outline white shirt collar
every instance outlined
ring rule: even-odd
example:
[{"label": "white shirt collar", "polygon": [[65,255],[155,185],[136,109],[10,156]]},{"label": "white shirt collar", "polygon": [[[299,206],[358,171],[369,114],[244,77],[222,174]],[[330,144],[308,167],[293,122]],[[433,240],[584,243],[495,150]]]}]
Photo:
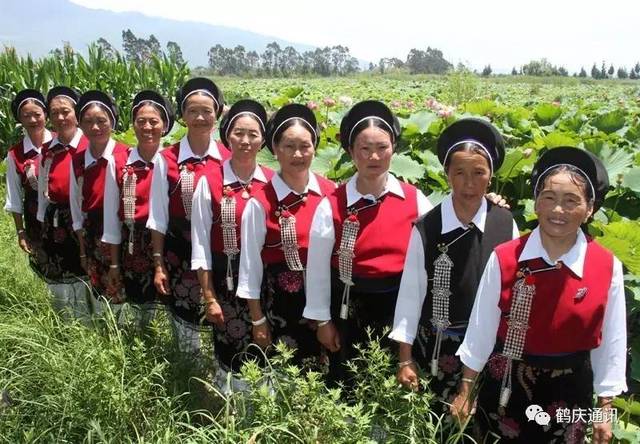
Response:
[{"label": "white shirt collar", "polygon": [[218,148],[216,141],[212,138],[210,139],[209,146],[204,156],[198,156],[194,154],[188,140],[186,134],[181,140],[179,149],[178,162],[179,164],[188,159],[192,157],[196,158],[200,158],[204,157],[208,155],[217,160],[222,160],[222,157]]},{"label": "white shirt collar", "polygon": [[[359,199],[364,198],[371,201],[377,200],[372,194],[362,195],[356,188],[356,184],[358,173],[356,172],[346,184],[347,202],[347,207],[349,207],[356,203]],[[381,197],[387,193],[391,193],[403,199],[406,198],[399,180],[390,173],[387,173],[387,180],[383,191],[380,196]]]},{"label": "white shirt collar", "polygon": [[[69,144],[71,146],[75,149],[77,149],[83,134],[82,130],[78,127],[72,139]],[[58,136],[56,134],[56,136],[52,141],[50,145],[50,147],[54,147],[59,144],[63,144],[60,141]]]},{"label": "white shirt collar", "polygon": [[[113,150],[116,143],[114,139],[110,139],[108,142],[106,147],[103,153],[102,157],[108,159],[112,157]],[[94,158],[89,147],[85,151],[85,157],[84,155],[85,163],[85,168],[87,168],[97,161],[98,159]]]},{"label": "white shirt collar", "polygon": [[[288,196],[289,193],[299,194],[294,191],[290,189],[288,185],[283,181],[279,174],[274,174],[271,180],[273,186],[277,197],[279,201],[281,201]],[[323,195],[322,194],[317,178],[313,172],[309,171],[309,180],[307,185],[305,189],[305,193],[311,191],[319,195]]]},{"label": "white shirt collar", "polygon": [[[138,161],[144,162],[146,164],[147,162],[142,157],[139,152],[139,151],[138,147],[134,147],[129,151],[129,155],[127,160],[126,165],[130,165]],[[151,163],[155,164],[156,161],[159,155],[160,149],[158,149],[155,153],[150,162]]]},{"label": "white shirt collar", "polygon": [[[223,163],[223,184],[228,185],[236,182],[240,182],[240,180],[233,171],[231,166],[230,159],[226,159]],[[267,183],[267,179],[260,165],[256,164],[256,167],[252,176],[252,178],[259,181],[263,183]]]},{"label": "white shirt collar", "polygon": [[542,244],[539,229],[537,226],[531,233],[518,260],[519,262],[537,258],[541,258],[550,265],[554,265],[558,260],[571,269],[573,273],[582,278],[587,246],[587,239],[581,229],[578,230],[576,242],[569,251],[563,255],[555,262],[550,260],[548,255]]},{"label": "white shirt collar", "polygon": [[[39,154],[41,150],[40,147],[36,147],[31,140],[25,130],[23,141],[23,151],[25,155],[30,151],[35,151]],[[52,133],[45,128],[44,131],[43,144],[49,142],[52,138]]]},{"label": "white shirt collar", "polygon": [[[445,197],[441,203],[441,234],[447,233],[459,228],[468,228],[458,218],[454,210],[452,192]],[[482,198],[481,204],[471,221],[482,233],[484,231],[487,213],[487,202],[485,198]]]}]

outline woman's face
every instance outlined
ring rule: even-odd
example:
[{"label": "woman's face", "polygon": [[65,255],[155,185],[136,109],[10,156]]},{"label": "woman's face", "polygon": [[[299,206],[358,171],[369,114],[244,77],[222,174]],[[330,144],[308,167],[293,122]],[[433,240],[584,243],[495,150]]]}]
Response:
[{"label": "woman's face", "polygon": [[390,167],[391,160],[393,153],[393,146],[390,134],[383,130],[374,126],[370,126],[359,133],[354,140],[353,145],[350,149],[350,153],[358,172],[359,177],[374,179],[382,175],[386,175]]},{"label": "woman's face", "polygon": [[159,111],[153,105],[144,105],[139,108],[135,116],[134,123],[134,131],[140,147],[153,147],[157,148],[160,144],[162,134],[165,128],[165,124]]},{"label": "woman's face", "polygon": [[481,154],[462,150],[454,152],[451,156],[447,172],[447,178],[452,190],[452,197],[454,201],[465,206],[471,206],[478,205],[483,198],[488,188],[491,177],[491,171],[487,158]]},{"label": "woman's face", "polygon": [[263,143],[263,137],[259,123],[253,117],[246,115],[242,115],[234,120],[231,128],[228,133],[227,140],[228,140],[233,158],[242,160],[255,159],[255,158]]},{"label": "woman's face", "polygon": [[544,187],[539,193],[535,202],[535,211],[537,215],[541,232],[552,239],[562,239],[568,236],[575,236],[581,224],[586,222],[591,215],[593,210],[592,204],[587,201],[583,185],[578,184],[568,171],[559,171],[546,178],[544,183]]},{"label": "woman's face", "polygon": [[42,107],[30,101],[21,106],[19,112],[19,121],[28,133],[37,130],[42,130],[45,125],[45,113]]},{"label": "woman's face", "polygon": [[215,104],[213,99],[210,96],[197,93],[187,98],[184,108],[183,115],[183,119],[189,131],[200,134],[205,133],[211,133],[214,128],[216,120]]},{"label": "woman's face", "polygon": [[312,135],[307,128],[299,124],[295,124],[284,131],[279,142],[274,146],[274,151],[282,172],[288,172],[295,174],[308,171],[311,165],[315,151]]},{"label": "woman's face", "polygon": [[75,131],[78,125],[77,119],[75,113],[73,104],[67,99],[59,96],[52,99],[49,105],[49,118],[56,132],[61,133],[65,133],[69,131]]},{"label": "woman's face", "polygon": [[112,122],[109,114],[102,106],[95,104],[91,104],[84,112],[81,117],[80,126],[83,132],[92,145],[102,145],[107,143],[110,139],[112,128]]}]

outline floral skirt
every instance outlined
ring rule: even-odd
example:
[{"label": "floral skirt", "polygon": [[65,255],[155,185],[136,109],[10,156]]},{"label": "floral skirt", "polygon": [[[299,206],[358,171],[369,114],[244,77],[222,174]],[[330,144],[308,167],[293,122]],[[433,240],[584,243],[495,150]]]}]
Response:
[{"label": "floral skirt", "polygon": [[196,270],[191,270],[191,226],[189,221],[185,219],[172,219],[164,239],[165,262],[169,277],[170,294],[167,300],[167,305],[178,322],[191,329],[208,330],[211,325],[205,318],[205,306]]},{"label": "floral skirt", "polygon": [[437,398],[439,402],[432,402],[432,408],[439,414],[448,413],[449,405],[457,393],[458,385],[462,376],[462,364],[456,353],[464,337],[464,330],[453,332],[445,332],[442,339],[440,353],[438,360],[438,372],[436,376],[431,376],[431,362],[436,336],[435,331],[426,325],[420,325],[417,337],[413,345],[413,356],[419,366],[429,377],[429,389]]},{"label": "floral skirt", "polygon": [[329,385],[334,385],[338,382],[346,382],[347,388],[350,377],[346,363],[357,355],[355,344],[365,345],[369,342],[368,329],[372,330],[373,338],[377,338],[383,347],[395,347],[394,343],[388,338],[388,333],[384,330],[392,327],[399,286],[399,278],[370,279],[366,280],[353,278],[355,284],[350,291],[348,316],[346,320],[340,318],[340,313],[344,284],[339,280],[337,271],[332,269],[332,289],[331,314],[340,335],[341,347],[337,353],[328,353],[330,362],[328,379]]},{"label": "floral skirt", "polygon": [[313,369],[319,369],[321,352],[320,345],[316,337],[315,324],[303,318],[303,312],[306,302],[304,279],[303,272],[289,270],[286,264],[270,264],[265,267],[263,297],[263,304],[266,316],[272,329],[272,339],[274,344],[282,342],[295,350],[292,363]]},{"label": "floral skirt", "polygon": [[85,237],[84,237],[89,279],[92,287],[92,295],[99,300],[101,296],[105,298],[111,303],[119,303],[124,302],[124,292],[116,293],[108,290],[108,276],[110,261],[110,246],[101,241],[103,233],[103,210],[101,209],[87,213],[84,223]]},{"label": "floral skirt", "polygon": [[49,204],[45,213],[42,234],[42,249],[39,253],[38,260],[43,278],[50,284],[61,284],[78,282],[78,277],[86,274],[80,264],[78,241],[72,227],[72,219],[69,204]]},{"label": "floral skirt", "polygon": [[154,269],[152,257],[152,248],[151,235],[150,231],[146,228],[144,223],[137,223],[134,225],[133,238],[133,247],[130,247],[129,238],[129,228],[124,223],[122,226],[122,242],[120,250],[121,258],[120,262],[123,276],[123,284],[127,302],[135,305],[155,303],[160,303],[161,299],[154,284]]},{"label": "floral skirt", "polygon": [[226,279],[227,269],[227,255],[213,253],[213,282],[216,294],[224,315],[225,323],[220,327],[216,325],[213,330],[214,353],[222,368],[226,371],[230,370],[234,372],[239,371],[243,363],[248,359],[259,359],[257,355],[247,348],[252,341],[252,326],[247,301],[241,298],[236,297],[235,292],[238,279],[238,256],[231,263],[233,274],[233,288],[228,288]]},{"label": "floral skirt", "polygon": [[42,262],[43,258],[42,245],[42,237],[41,224],[37,219],[37,193],[31,189],[29,185],[25,189],[23,204],[23,223],[26,237],[33,252],[29,257],[30,265],[34,272],[41,276],[43,275]]},{"label": "floral skirt", "polygon": [[[514,361],[512,371],[512,393],[506,409],[499,408],[498,404],[502,378],[505,371],[506,359],[502,354],[493,353],[487,363],[479,391],[475,419],[476,432],[481,440],[486,439],[492,443],[496,435],[501,438],[500,442],[527,443],[580,443],[584,442],[588,419],[586,413],[593,405],[593,375],[588,351],[560,357],[527,357],[522,361]],[[585,412],[580,418],[574,418],[572,412]],[[528,408],[533,420],[529,420],[526,413]],[[551,421],[543,421],[547,414]],[[532,415],[533,411],[541,411]]]}]

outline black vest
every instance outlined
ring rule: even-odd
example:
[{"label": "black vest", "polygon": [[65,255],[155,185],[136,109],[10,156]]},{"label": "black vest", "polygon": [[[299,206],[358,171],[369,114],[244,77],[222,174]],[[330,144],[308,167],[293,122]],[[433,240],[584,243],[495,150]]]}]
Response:
[{"label": "black vest", "polygon": [[[487,213],[484,233],[476,227],[472,228],[472,232],[467,234],[449,247],[447,253],[454,264],[451,274],[451,293],[449,301],[449,319],[451,323],[451,328],[466,327],[471,313],[480,279],[490,255],[496,246],[513,238],[513,217],[509,211],[487,202]],[[421,236],[425,258],[425,266],[428,276],[427,293],[422,311],[421,324],[431,328],[431,319],[433,315],[432,300],[432,290],[434,271],[434,262],[440,254],[437,245],[443,243],[447,244],[462,234],[465,230],[462,227],[441,235],[442,224],[441,204],[432,210],[417,221],[415,225]]]}]

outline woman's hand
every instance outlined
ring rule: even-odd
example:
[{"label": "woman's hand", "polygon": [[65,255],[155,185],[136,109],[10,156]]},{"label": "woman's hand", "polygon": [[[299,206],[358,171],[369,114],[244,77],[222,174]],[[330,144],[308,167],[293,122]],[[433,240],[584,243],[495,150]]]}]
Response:
[{"label": "woman's hand", "polygon": [[216,299],[206,301],[206,309],[205,316],[208,321],[213,323],[219,326],[224,326],[224,315],[222,309]]},{"label": "woman's hand", "polygon": [[253,338],[253,342],[255,343],[263,349],[265,349],[270,346],[272,342],[271,331],[268,322],[264,322],[264,323],[258,326],[254,325],[252,330]]},{"label": "woman's hand", "polygon": [[166,296],[170,294],[168,273],[164,265],[165,264],[159,264],[155,266],[154,280],[154,284],[158,292],[162,295]]},{"label": "woman's hand", "polygon": [[485,195],[486,198],[493,204],[503,208],[510,209],[510,205],[507,202],[502,196],[492,192]]},{"label": "woman's hand", "polygon": [[332,321],[329,321],[328,323],[318,327],[316,333],[317,338],[320,343],[327,349],[331,352],[334,353],[340,350],[340,340],[339,335]]},{"label": "woman's hand", "polygon": [[404,365],[399,368],[397,372],[397,379],[400,384],[409,389],[413,391],[418,391],[419,387],[418,368],[414,361],[409,364]]},{"label": "woman's hand", "polygon": [[107,287],[108,285],[107,293],[115,295],[120,291],[122,287],[122,277],[119,266],[116,268],[110,268],[107,277]]},{"label": "woman's hand", "polygon": [[28,254],[32,254],[32,250],[29,242],[26,236],[26,234],[24,230],[22,230],[18,232],[18,239],[19,247]]}]

